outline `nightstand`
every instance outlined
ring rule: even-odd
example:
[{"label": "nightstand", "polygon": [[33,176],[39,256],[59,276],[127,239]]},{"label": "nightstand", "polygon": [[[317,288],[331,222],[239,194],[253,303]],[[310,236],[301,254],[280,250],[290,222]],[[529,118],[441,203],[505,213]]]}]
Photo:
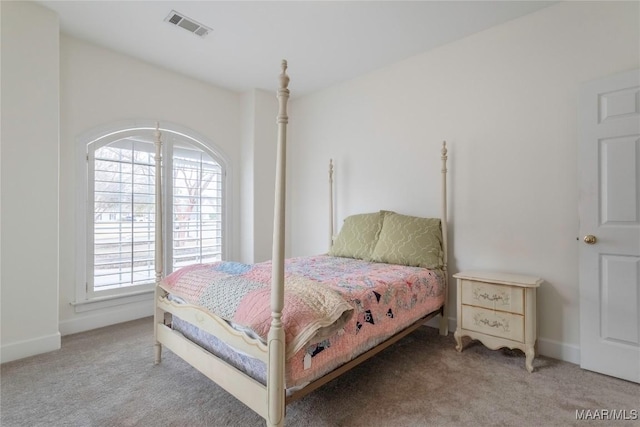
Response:
[{"label": "nightstand", "polygon": [[533,372],[533,362],[537,337],[536,324],[536,290],[544,280],[540,278],[522,275],[482,271],[467,271],[452,275],[457,279],[457,327],[454,334],[457,351],[462,351],[462,337],[467,336],[480,341],[487,347],[494,350],[504,347],[521,349],[526,355],[526,370]]}]

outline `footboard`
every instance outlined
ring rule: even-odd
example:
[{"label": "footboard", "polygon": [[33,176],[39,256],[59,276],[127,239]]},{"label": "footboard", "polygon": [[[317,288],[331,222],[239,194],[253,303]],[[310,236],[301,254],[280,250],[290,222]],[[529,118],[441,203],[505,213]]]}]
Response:
[{"label": "footboard", "polygon": [[180,304],[171,301],[165,296],[159,296],[157,303],[157,307],[167,313],[174,315],[206,332],[215,336],[228,345],[261,361],[267,364],[268,351],[266,345],[262,341],[250,337],[244,333],[233,328],[224,320],[210,313],[199,307],[188,304]]},{"label": "footboard", "polygon": [[156,310],[160,313],[154,326],[156,339],[158,343],[167,347],[174,353],[229,392],[261,416],[266,418],[268,414],[266,394],[267,390],[266,386],[240,371],[223,360],[202,348],[171,328],[164,321],[168,318],[167,313],[174,315],[215,336],[227,344],[265,363],[269,360],[267,346],[259,340],[253,339],[241,332],[234,329],[225,321],[195,306],[173,302],[168,299],[165,291],[158,287],[156,294]]}]

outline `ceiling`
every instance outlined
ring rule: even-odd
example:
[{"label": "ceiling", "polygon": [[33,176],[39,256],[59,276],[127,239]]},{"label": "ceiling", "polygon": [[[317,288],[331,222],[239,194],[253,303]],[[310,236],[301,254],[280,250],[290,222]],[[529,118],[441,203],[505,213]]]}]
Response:
[{"label": "ceiling", "polygon": [[[257,88],[271,91],[276,88],[281,59],[288,59],[292,96],[305,94],[339,83],[551,5],[553,1],[238,1],[85,1],[36,1],[58,13],[62,32],[212,84],[239,92]],[[164,21],[172,9],[214,30],[203,38]]]}]

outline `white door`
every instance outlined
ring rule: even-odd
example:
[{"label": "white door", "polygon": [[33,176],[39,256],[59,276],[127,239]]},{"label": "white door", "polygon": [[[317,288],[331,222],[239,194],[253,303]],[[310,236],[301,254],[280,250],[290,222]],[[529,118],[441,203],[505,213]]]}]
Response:
[{"label": "white door", "polygon": [[640,382],[640,70],[634,70],[584,84],[581,91],[580,109],[579,168],[580,189],[579,204],[580,226],[579,259],[581,347],[581,367],[634,382]]}]

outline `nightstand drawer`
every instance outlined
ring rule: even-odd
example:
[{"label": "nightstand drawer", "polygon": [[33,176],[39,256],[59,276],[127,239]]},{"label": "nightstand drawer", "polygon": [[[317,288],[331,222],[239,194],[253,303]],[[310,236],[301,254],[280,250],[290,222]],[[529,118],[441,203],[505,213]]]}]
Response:
[{"label": "nightstand drawer", "polygon": [[492,310],[497,310],[520,314],[524,314],[524,292],[522,287],[496,285],[483,282],[468,280],[462,280],[462,304],[488,308]]},{"label": "nightstand drawer", "polygon": [[490,310],[471,306],[463,305],[461,314],[462,318],[462,328],[468,330],[520,342],[524,342],[524,317],[520,315],[503,312],[498,312]]}]

